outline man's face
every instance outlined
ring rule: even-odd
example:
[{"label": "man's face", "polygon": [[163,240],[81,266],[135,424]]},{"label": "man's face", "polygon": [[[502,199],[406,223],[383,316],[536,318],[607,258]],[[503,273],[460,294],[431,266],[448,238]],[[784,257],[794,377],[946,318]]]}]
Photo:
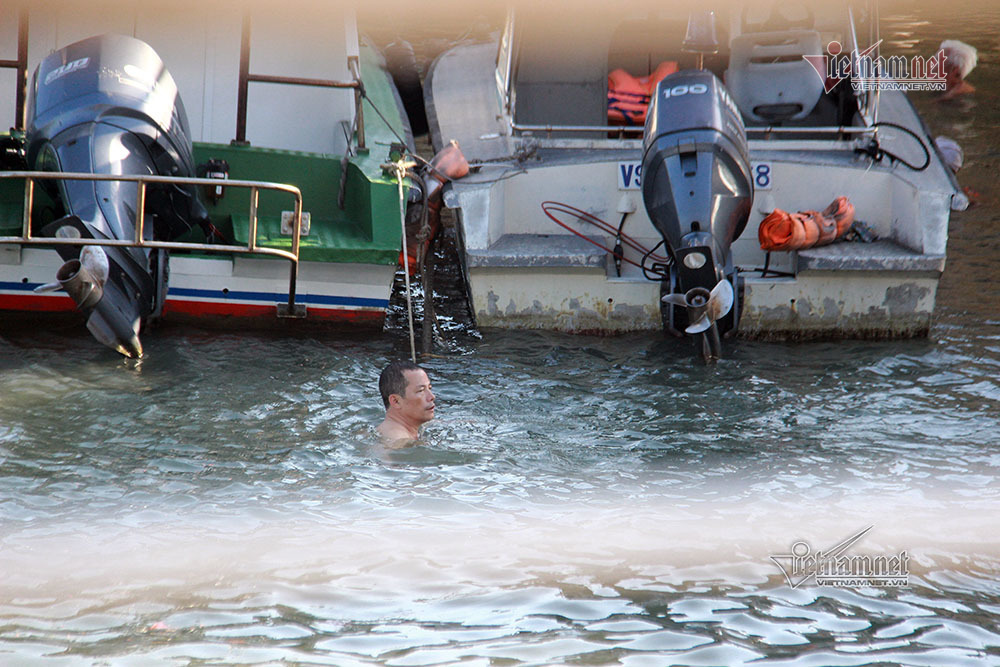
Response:
[{"label": "man's face", "polygon": [[434,418],[435,400],[427,374],[422,370],[408,370],[403,373],[407,383],[405,395],[400,398],[399,406],[404,416],[409,420],[415,423],[422,424]]}]

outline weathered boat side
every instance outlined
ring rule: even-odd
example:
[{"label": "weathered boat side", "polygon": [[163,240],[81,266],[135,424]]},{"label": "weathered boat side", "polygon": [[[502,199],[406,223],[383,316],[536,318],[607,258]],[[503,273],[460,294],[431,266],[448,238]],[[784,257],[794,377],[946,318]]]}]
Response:
[{"label": "weathered boat side", "polygon": [[[571,219],[557,226],[543,210],[543,202],[557,200],[617,227],[625,215],[624,230],[647,249],[662,240],[643,207],[635,167],[642,158],[641,139],[620,129],[583,133],[571,127],[572,112],[560,111],[563,121],[548,126],[538,119],[529,128],[515,118],[517,66],[533,53],[516,36],[516,20],[537,15],[518,9],[497,43],[456,46],[435,60],[425,92],[434,147],[455,139],[479,170],[454,184],[445,201],[457,210],[464,263],[478,325],[611,332],[662,328],[661,285],[627,262],[616,268],[610,249],[616,245],[614,233]],[[824,135],[801,127],[797,136],[748,125],[750,159],[755,177],[753,204],[744,233],[731,246],[739,270],[742,314],[739,335],[753,338],[886,337],[927,335],[933,317],[937,283],[944,269],[949,211],[966,203],[911,103],[902,92],[883,91],[878,109],[880,147],[904,161],[876,160],[862,150],[871,132],[862,126]],[[850,197],[858,218],[879,238],[875,243],[843,242],[807,250],[765,253],[756,239],[760,222],[774,210],[821,210],[841,194]],[[605,48],[612,25],[558,44],[579,44],[580,51]],[[623,257],[641,263],[642,254],[625,246]],[[926,169],[914,170],[925,158],[917,138],[928,149]]]}]

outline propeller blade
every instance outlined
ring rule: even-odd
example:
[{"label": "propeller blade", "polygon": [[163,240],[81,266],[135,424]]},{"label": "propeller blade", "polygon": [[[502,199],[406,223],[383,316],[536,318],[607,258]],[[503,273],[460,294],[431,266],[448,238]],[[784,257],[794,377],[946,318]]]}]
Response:
[{"label": "propeller blade", "polygon": [[672,293],[662,297],[661,301],[665,303],[669,303],[676,306],[685,307],[688,305],[685,296],[680,294]]},{"label": "propeller blade", "polygon": [[699,320],[689,326],[685,329],[686,333],[693,334],[702,332],[708,329],[713,324],[713,320],[709,319],[707,311]]},{"label": "propeller blade", "polygon": [[723,279],[714,287],[711,293],[706,313],[712,321],[714,321],[724,316],[731,310],[734,303],[734,293],[729,280]]},{"label": "propeller blade", "polygon": [[723,278],[712,290],[703,315],[696,321],[684,330],[690,334],[700,333],[707,330],[717,320],[724,316],[731,310],[734,303],[734,294],[731,284]]},{"label": "propeller blade", "polygon": [[109,276],[110,270],[108,256],[102,247],[89,245],[84,247],[81,252],[80,259],[81,265],[89,271],[93,278],[103,286],[106,282]]},{"label": "propeller blade", "polygon": [[62,285],[58,282],[41,285],[36,287],[32,290],[37,293],[42,293],[56,291],[62,289]]}]

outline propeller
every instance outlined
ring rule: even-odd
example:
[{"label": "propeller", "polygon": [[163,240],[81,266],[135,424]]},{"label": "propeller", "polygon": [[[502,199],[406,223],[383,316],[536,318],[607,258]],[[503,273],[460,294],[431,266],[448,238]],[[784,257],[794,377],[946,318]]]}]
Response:
[{"label": "propeller", "polygon": [[729,280],[723,279],[710,291],[702,287],[694,287],[685,294],[672,293],[661,298],[663,302],[678,306],[687,308],[691,319],[695,320],[684,330],[690,334],[700,333],[709,329],[714,322],[727,314],[732,308],[734,301],[734,293]]},{"label": "propeller", "polygon": [[[36,287],[35,292],[65,290],[81,310],[88,314],[87,327],[98,341],[130,358],[142,357],[142,347],[138,337],[141,322],[139,318],[133,318],[121,309],[121,296],[105,299],[105,289],[110,268],[109,260],[104,250],[97,246],[85,246],[78,259],[69,259],[58,269],[56,276],[57,282]],[[106,286],[113,291],[117,290],[115,284]]]},{"label": "propeller", "polygon": [[33,292],[40,293],[56,291],[62,289],[67,291],[81,309],[92,306],[99,300],[110,272],[109,259],[103,249],[97,246],[86,246],[82,249],[79,260],[67,260],[56,273],[56,282],[44,284],[34,288]]}]

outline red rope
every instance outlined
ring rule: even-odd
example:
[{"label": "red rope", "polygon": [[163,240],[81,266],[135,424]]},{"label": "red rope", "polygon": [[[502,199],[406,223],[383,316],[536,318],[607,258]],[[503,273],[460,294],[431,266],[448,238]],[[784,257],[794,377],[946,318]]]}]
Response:
[{"label": "red rope", "polygon": [[[551,201],[546,201],[541,204],[543,212],[554,222],[570,232],[600,248],[612,255],[632,265],[645,270],[642,265],[617,253],[613,250],[581,233],[556,217],[555,212],[574,216],[577,220],[591,224],[611,235],[617,237],[619,234],[617,229],[609,223],[587,212],[567,204]],[[619,236],[624,243],[644,256],[648,256],[655,262],[666,263],[670,260],[666,257],[652,252],[623,232]]]}]

